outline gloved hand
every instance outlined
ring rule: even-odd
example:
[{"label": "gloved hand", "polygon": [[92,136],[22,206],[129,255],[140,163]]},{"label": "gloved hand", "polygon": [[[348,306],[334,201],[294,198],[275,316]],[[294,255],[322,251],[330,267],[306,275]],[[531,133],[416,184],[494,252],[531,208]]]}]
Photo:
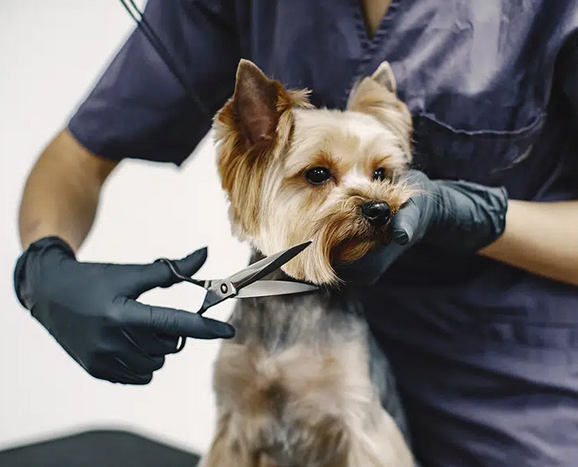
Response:
[{"label": "gloved hand", "polygon": [[407,176],[407,183],[418,191],[405,205],[391,221],[390,232],[392,240],[388,245],[376,247],[359,260],[337,268],[338,275],[347,282],[362,285],[369,285],[375,283],[388,267],[410,247],[418,242],[437,248],[450,250],[454,253],[472,254],[495,241],[504,231],[508,200],[505,188],[488,187],[464,181],[431,180],[422,172],[412,169]]},{"label": "gloved hand", "polygon": [[[142,293],[156,287],[169,287],[176,282],[166,264],[126,265],[87,263],[78,262],[72,249],[62,240],[56,237],[47,237],[32,244],[19,259],[14,272],[14,285],[19,300],[73,358],[92,376],[117,383],[146,384],[151,381],[153,372],[162,367],[166,355],[176,351],[179,336],[206,339],[233,337],[235,331],[230,325],[181,310],[145,305],[135,301]],[[174,263],[184,275],[192,276],[206,260],[206,249],[201,249]]]}]

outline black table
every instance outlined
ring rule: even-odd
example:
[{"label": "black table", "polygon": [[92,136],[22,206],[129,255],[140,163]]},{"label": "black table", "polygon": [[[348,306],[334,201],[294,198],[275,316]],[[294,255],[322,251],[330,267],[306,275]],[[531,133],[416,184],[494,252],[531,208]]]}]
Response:
[{"label": "black table", "polygon": [[100,430],[85,432],[52,440],[21,446],[0,452],[0,467],[196,467],[200,457],[192,453],[171,447],[159,442],[127,431]]}]

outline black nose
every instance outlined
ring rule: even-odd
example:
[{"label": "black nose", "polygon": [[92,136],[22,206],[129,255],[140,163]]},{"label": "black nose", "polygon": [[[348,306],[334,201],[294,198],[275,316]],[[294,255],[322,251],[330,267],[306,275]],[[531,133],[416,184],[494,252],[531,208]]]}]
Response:
[{"label": "black nose", "polygon": [[391,215],[391,209],[389,205],[384,201],[368,201],[363,204],[361,210],[364,217],[368,220],[370,224],[377,227],[385,225],[389,219]]}]

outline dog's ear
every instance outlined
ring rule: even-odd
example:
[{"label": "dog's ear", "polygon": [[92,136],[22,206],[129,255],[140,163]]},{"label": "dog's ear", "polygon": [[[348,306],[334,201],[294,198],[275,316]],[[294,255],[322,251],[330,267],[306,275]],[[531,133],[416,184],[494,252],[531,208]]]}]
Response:
[{"label": "dog's ear", "polygon": [[392,69],[390,65],[387,61],[383,61],[371,77],[373,80],[384,87],[393,94],[397,94],[397,86],[395,77]]},{"label": "dog's ear", "polygon": [[256,65],[247,60],[241,60],[238,66],[234,94],[217,113],[213,121],[214,136],[218,154],[218,169],[222,184],[229,197],[231,209],[231,215],[240,235],[253,235],[258,231],[260,220],[260,205],[261,185],[270,166],[276,161],[275,157],[289,144],[294,124],[292,108],[296,107],[307,108],[311,106],[307,98],[308,93],[303,90],[286,90],[279,81],[269,79]]},{"label": "dog's ear", "polygon": [[359,82],[353,88],[350,94],[347,106],[349,110],[363,111],[376,106],[395,108],[401,109],[404,105],[399,99],[397,95],[397,85],[395,77],[390,64],[384,60],[372,75],[365,78]]},{"label": "dog's ear", "polygon": [[409,160],[411,156],[410,143],[411,134],[413,129],[410,111],[402,101],[398,98],[396,80],[391,67],[388,62],[383,62],[372,75],[361,80],[351,91],[347,105],[347,109],[373,116],[382,123],[395,131],[400,136],[400,143]]},{"label": "dog's ear", "polygon": [[250,144],[254,144],[264,139],[269,139],[275,132],[279,118],[277,107],[279,88],[278,84],[268,79],[262,71],[254,64],[247,60],[241,60],[237,69],[235,90],[233,98],[235,115],[239,128]]}]

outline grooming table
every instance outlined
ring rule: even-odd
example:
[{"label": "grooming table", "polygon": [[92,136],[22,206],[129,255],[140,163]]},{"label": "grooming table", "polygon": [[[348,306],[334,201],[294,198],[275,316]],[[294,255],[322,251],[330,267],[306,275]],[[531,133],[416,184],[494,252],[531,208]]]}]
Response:
[{"label": "grooming table", "polygon": [[22,446],[0,452],[0,467],[195,467],[200,459],[197,455],[171,447],[156,441],[125,431],[89,431],[73,435]]}]

